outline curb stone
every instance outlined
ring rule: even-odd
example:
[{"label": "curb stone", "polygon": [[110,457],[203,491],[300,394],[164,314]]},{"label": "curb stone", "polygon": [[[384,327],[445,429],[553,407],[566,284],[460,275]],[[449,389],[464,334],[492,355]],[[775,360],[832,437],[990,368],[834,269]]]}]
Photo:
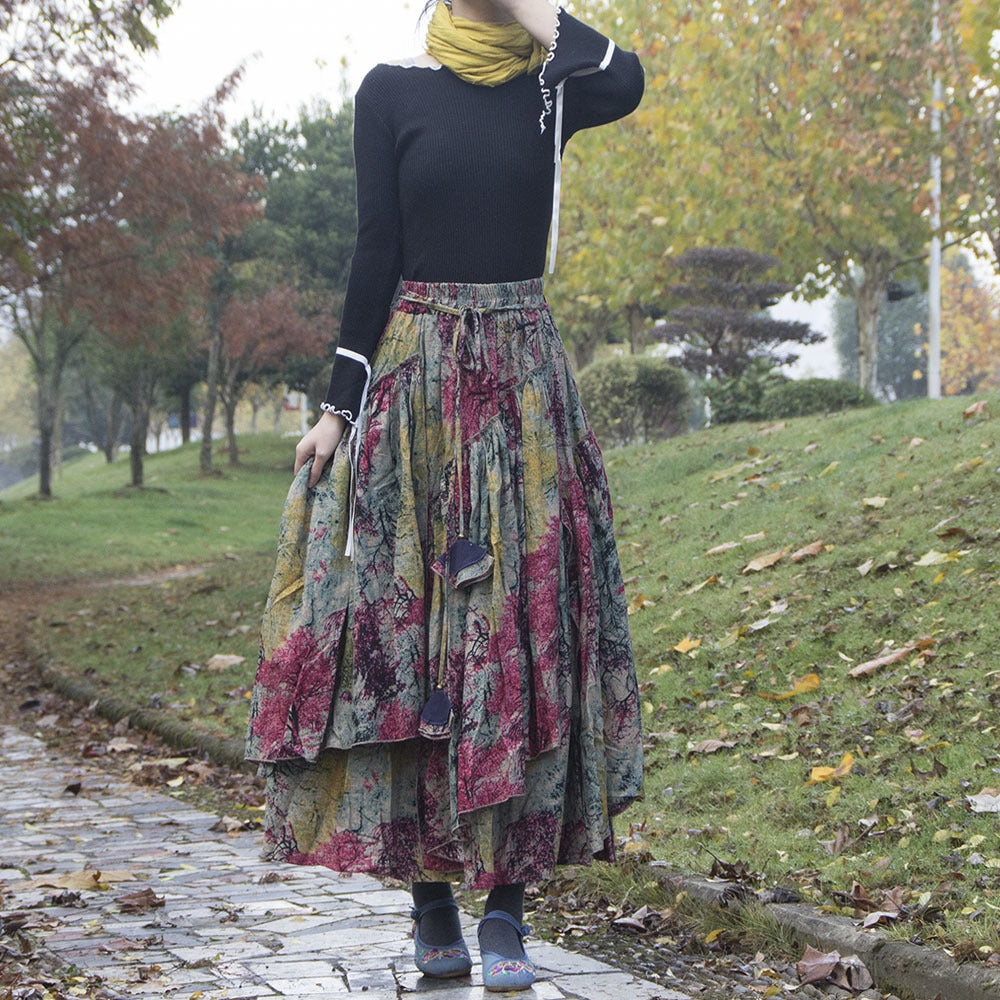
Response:
[{"label": "curb stone", "polygon": [[150,731],[172,746],[179,748],[195,748],[215,763],[248,773],[257,773],[257,764],[244,759],[244,741],[237,738],[225,738],[195,725],[179,720],[166,711],[145,708],[124,698],[105,694],[87,681],[67,675],[45,664],[37,664],[36,668],[42,682],[64,697],[87,704],[100,716],[112,722],[127,718],[132,727]]},{"label": "curb stone", "polygon": [[[796,932],[800,937],[822,950],[836,950],[845,955],[854,953],[865,963],[878,989],[917,1000],[1000,1000],[1000,969],[958,963],[944,952],[890,939],[877,930],[860,931],[851,919],[822,913],[805,904],[765,903],[762,908],[778,923]],[[216,763],[248,773],[256,773],[257,765],[244,759],[244,741],[234,738],[224,738],[172,717],[168,712],[144,708],[122,698],[105,695],[88,682],[67,675],[41,663],[37,667],[42,682],[67,698],[90,705],[98,714],[114,723],[127,717],[131,726],[151,731],[171,745],[181,748],[195,747]],[[672,876],[653,868],[654,874],[700,902],[719,907],[737,905],[723,895],[734,883],[710,881],[690,876]]]},{"label": "curb stone", "polygon": [[[762,909],[780,925],[792,930],[805,941],[824,951],[836,950],[843,955],[855,954],[862,960],[872,976],[876,987],[884,992],[892,992],[911,1000],[1000,1000],[1000,968],[958,963],[945,952],[891,939],[877,930],[859,930],[852,919],[821,913],[806,904],[762,903]],[[734,883],[716,882],[685,876],[668,876],[670,883],[700,902],[719,907],[739,905],[738,901],[732,902],[724,894]]]}]

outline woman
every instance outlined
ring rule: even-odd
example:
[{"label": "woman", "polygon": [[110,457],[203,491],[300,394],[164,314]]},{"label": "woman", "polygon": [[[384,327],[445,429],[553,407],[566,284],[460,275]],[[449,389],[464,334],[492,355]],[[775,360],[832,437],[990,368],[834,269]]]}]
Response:
[{"label": "woman", "polygon": [[546,0],[454,0],[434,6],[422,56],[373,67],[355,99],[358,229],[333,372],[322,416],[296,447],[295,476],[283,514],[277,565],[265,610],[246,750],[267,778],[266,836],[275,859],[392,876],[412,882],[417,966],[429,976],[466,975],[472,966],[447,878],[460,874],[466,887],[491,889],[478,933],[485,986],[496,990],[528,987],[536,975],[523,946],[523,885],[550,877],[556,865],[614,858],[611,819],[642,793],[642,742],[635,670],[604,465],[543,292],[546,240],[552,222],[551,271],[556,253],[561,152],[573,132],[616,120],[636,108],[645,84],[638,58]]}]

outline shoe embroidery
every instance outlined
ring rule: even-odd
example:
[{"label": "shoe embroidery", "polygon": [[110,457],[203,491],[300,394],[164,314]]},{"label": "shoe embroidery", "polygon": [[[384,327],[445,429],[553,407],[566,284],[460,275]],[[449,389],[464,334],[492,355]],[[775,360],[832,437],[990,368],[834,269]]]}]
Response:
[{"label": "shoe embroidery", "polygon": [[462,949],[456,949],[429,948],[421,954],[421,961],[426,962],[438,960],[446,960],[464,958],[469,958],[468,952]]},{"label": "shoe embroidery", "polygon": [[489,975],[493,976],[501,974],[518,974],[527,972],[534,973],[534,969],[532,965],[522,960],[502,960],[492,965],[489,970]]}]

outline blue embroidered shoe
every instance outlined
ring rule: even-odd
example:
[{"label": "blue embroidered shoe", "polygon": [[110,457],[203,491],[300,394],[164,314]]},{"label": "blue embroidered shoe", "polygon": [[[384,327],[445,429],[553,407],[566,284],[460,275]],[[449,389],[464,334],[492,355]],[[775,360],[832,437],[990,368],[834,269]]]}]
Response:
[{"label": "blue embroidered shoe", "polygon": [[470,952],[463,938],[444,946],[429,945],[422,941],[419,931],[419,922],[424,915],[431,910],[446,907],[458,908],[454,899],[437,899],[429,902],[419,908],[411,909],[410,916],[415,922],[414,932],[415,944],[415,962],[417,969],[425,975],[437,978],[449,978],[465,976],[471,972],[472,962]]},{"label": "blue embroidered shoe", "polygon": [[497,909],[486,914],[479,923],[479,931],[487,919],[502,919],[515,928],[520,939],[522,954],[521,958],[511,959],[492,952],[481,951],[483,970],[483,983],[486,990],[496,992],[527,989],[534,984],[536,977],[535,967],[524,950],[523,941],[524,936],[530,933],[530,927],[519,923],[507,912]]}]

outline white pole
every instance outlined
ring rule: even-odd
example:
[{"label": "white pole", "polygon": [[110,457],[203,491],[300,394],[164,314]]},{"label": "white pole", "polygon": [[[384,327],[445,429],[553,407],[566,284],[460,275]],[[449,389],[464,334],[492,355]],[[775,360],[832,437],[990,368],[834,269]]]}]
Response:
[{"label": "white pole", "polygon": [[[932,204],[931,215],[932,235],[930,249],[928,303],[928,339],[927,392],[930,399],[941,399],[940,352],[941,290],[941,169],[940,156],[937,149],[941,126],[941,108],[944,101],[940,74],[935,74],[932,90],[931,127],[933,146],[931,157]],[[939,23],[939,0],[935,0],[933,8],[932,29],[932,43],[936,50],[941,38]]]},{"label": "white pole", "polygon": [[308,400],[306,393],[300,391],[300,429],[303,436],[307,433],[308,429],[307,422]]}]

